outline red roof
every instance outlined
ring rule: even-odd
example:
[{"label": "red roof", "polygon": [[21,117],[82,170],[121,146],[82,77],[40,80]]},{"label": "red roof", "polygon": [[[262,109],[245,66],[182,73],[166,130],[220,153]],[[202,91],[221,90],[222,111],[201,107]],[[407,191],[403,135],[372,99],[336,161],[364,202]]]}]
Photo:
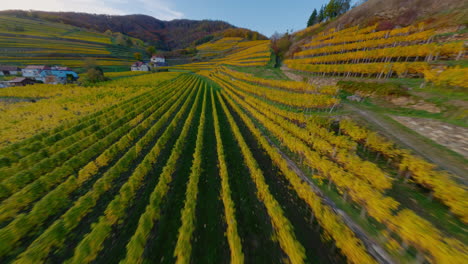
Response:
[{"label": "red roof", "polygon": [[154,55],[156,56],[152,56],[152,58],[163,58],[164,60],[164,56],[160,55]]},{"label": "red roof", "polygon": [[49,70],[52,69],[48,66],[40,65],[42,66],[36,65],[29,65],[24,68],[26,69],[32,69],[45,70]]}]

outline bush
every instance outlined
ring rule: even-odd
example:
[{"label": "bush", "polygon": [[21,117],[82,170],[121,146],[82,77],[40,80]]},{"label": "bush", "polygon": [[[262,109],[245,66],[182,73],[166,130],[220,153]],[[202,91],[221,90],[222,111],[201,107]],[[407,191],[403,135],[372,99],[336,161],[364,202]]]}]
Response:
[{"label": "bush", "polygon": [[110,80],[110,79],[104,76],[104,73],[101,67],[99,67],[93,59],[87,59],[84,64],[83,69],[84,67],[86,71],[85,75],[79,83],[85,86],[96,84],[96,83]]}]

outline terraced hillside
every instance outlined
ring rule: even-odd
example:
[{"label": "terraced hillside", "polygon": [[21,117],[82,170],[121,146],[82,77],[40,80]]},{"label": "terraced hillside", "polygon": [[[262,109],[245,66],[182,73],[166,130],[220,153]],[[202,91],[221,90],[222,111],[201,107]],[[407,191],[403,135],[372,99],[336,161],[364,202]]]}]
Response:
[{"label": "terraced hillside", "polygon": [[446,61],[459,61],[465,53],[464,40],[433,42],[437,32],[433,29],[425,29],[424,24],[420,24],[391,30],[377,30],[377,24],[367,27],[356,26],[341,30],[332,29],[322,33],[311,41],[306,43],[301,47],[301,51],[295,52],[292,59],[284,61],[289,68],[312,73],[319,76],[362,77],[388,78],[393,77],[405,78],[409,76],[424,76],[428,81],[439,82],[446,82],[450,79],[449,85],[468,87],[467,70],[454,67],[445,70],[441,75],[439,69],[434,69],[433,65],[438,65]]},{"label": "terraced hillside", "polygon": [[246,41],[245,39],[234,37],[227,37],[197,46],[198,54],[197,53],[198,58],[206,61],[185,64],[169,67],[169,69],[176,69],[196,71],[206,69],[211,69],[219,65],[226,65],[246,67],[259,66],[266,66],[271,60],[270,41],[268,40]]},{"label": "terraced hillside", "polygon": [[133,48],[117,44],[116,35],[108,35],[94,32],[80,28],[33,18],[28,19],[2,15],[0,19],[0,64],[23,65],[37,64],[60,65],[71,67],[82,67],[84,58],[94,58],[100,66],[128,66],[134,61],[133,52],[139,52],[144,53],[144,43],[140,40],[128,37],[128,42],[132,42]]}]

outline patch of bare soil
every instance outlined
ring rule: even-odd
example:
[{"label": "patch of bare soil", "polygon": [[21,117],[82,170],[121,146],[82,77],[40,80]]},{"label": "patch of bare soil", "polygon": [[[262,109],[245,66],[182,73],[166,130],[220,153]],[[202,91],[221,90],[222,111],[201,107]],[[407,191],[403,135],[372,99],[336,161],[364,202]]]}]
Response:
[{"label": "patch of bare soil", "polygon": [[439,144],[445,146],[454,151],[462,155],[466,158],[468,158],[468,128],[461,127],[435,120],[423,118],[419,118],[398,116],[392,116],[392,118],[422,135],[429,138]]},{"label": "patch of bare soil", "polygon": [[[456,180],[468,185],[468,164],[465,159],[459,156],[456,156],[447,151],[430,144],[422,137],[409,132],[403,129],[396,124],[385,118],[379,114],[375,113],[363,108],[349,104],[344,104],[345,110],[351,111],[355,117],[365,121],[372,129],[377,131],[381,134],[400,145],[400,146],[412,149],[415,153],[421,156],[445,170],[449,171],[458,176]],[[468,136],[465,136],[465,142]]]},{"label": "patch of bare soil", "polygon": [[306,80],[307,80],[308,83],[318,87],[327,86],[335,86],[340,79],[338,78],[334,78],[326,77],[328,78],[312,77],[305,77],[294,73],[288,68],[282,65],[281,69],[285,75],[289,78],[293,80],[302,82]]},{"label": "patch of bare soil", "polygon": [[389,101],[395,105],[402,107],[410,108],[418,110],[423,110],[432,113],[440,113],[441,109],[434,104],[426,102],[423,100],[416,100],[412,98],[408,97],[399,97],[395,98],[391,98]]}]

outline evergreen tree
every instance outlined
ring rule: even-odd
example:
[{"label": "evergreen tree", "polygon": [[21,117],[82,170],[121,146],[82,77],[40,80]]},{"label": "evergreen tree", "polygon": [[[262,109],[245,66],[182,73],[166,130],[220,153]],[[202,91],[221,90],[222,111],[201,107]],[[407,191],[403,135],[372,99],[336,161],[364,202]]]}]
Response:
[{"label": "evergreen tree", "polygon": [[307,27],[309,27],[317,23],[317,15],[318,17],[317,11],[318,10],[314,9],[307,23]]},{"label": "evergreen tree", "polygon": [[324,21],[325,19],[324,11],[324,7],[323,4],[319,12],[317,19],[319,23]]},{"label": "evergreen tree", "polygon": [[339,5],[338,1],[336,0],[330,0],[330,1],[326,6],[324,10],[324,16],[326,19],[330,19],[336,17],[338,13]]},{"label": "evergreen tree", "polygon": [[326,6],[324,10],[324,17],[325,19],[329,19],[334,18],[342,14],[343,14],[349,10],[351,5],[350,4],[351,0],[330,0],[330,1]]},{"label": "evergreen tree", "polygon": [[350,10],[351,6],[351,0],[340,0],[338,1],[340,6],[339,12],[338,16],[339,15],[343,14]]}]

